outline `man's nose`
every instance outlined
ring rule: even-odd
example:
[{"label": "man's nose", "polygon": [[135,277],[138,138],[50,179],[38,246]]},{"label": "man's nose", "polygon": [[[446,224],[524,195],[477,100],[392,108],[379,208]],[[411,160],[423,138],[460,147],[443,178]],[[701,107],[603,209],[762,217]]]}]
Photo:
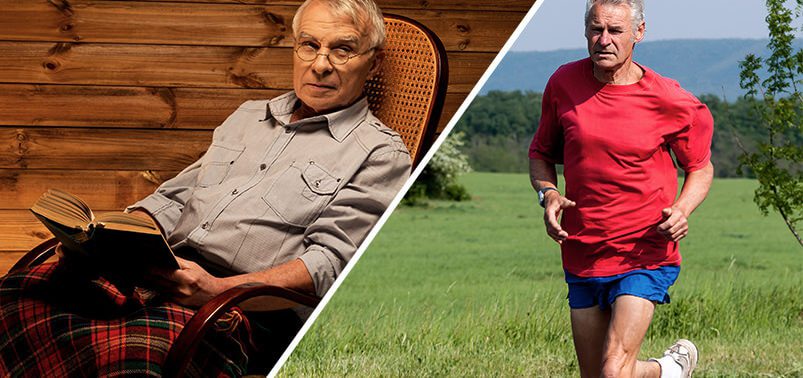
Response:
[{"label": "man's nose", "polygon": [[606,46],[610,44],[612,39],[611,40],[611,36],[607,30],[603,30],[598,41],[599,45]]},{"label": "man's nose", "polygon": [[329,59],[328,54],[322,54],[320,52],[312,63],[312,68],[315,73],[322,74],[331,71],[333,67]]}]

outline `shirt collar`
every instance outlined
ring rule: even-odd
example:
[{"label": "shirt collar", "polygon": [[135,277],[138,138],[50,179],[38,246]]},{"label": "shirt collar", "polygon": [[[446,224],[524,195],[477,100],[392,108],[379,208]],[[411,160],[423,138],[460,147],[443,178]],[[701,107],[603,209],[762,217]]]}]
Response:
[{"label": "shirt collar", "polygon": [[[333,112],[320,115],[300,120],[295,122],[293,126],[300,127],[309,124],[325,122],[333,138],[341,142],[358,126],[365,120],[368,112],[368,105],[367,98],[364,96],[349,107]],[[288,92],[269,101],[267,105],[266,114],[266,119],[272,119],[276,120],[278,125],[285,127],[289,125],[292,114],[300,101],[294,92]]]}]

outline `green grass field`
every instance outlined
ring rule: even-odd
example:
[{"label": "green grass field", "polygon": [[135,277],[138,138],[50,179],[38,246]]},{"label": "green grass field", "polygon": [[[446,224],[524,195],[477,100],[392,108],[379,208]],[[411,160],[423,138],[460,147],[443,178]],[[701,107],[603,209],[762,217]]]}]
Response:
[{"label": "green grass field", "polygon": [[[526,175],[474,173],[462,178],[475,200],[461,203],[434,202],[429,208],[400,208],[395,212],[281,371],[282,376],[578,376],[570,332],[566,292],[557,244],[546,237],[537,200]],[[678,337],[690,338],[698,344],[702,356],[696,376],[803,376],[803,252],[776,213],[764,218],[752,202],[753,180],[715,180],[709,197],[690,220],[691,234],[680,244],[684,259],[681,277],[671,290],[672,304],[659,307],[642,348],[642,358],[658,355]]]}]

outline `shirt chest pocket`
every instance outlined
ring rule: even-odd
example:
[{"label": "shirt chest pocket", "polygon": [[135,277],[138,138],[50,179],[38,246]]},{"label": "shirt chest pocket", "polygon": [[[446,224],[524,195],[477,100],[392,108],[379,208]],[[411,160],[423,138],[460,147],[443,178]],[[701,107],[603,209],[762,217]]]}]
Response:
[{"label": "shirt chest pocket", "polygon": [[245,147],[244,145],[229,142],[225,143],[217,141],[214,141],[204,156],[202,162],[198,177],[198,186],[203,187],[207,187],[220,184],[227,176],[232,166],[244,151]]},{"label": "shirt chest pocket", "polygon": [[311,160],[306,163],[295,162],[278,177],[262,198],[269,205],[283,221],[292,225],[304,227],[313,222],[320,214],[333,195],[337,192],[341,179],[332,174],[327,170]]}]

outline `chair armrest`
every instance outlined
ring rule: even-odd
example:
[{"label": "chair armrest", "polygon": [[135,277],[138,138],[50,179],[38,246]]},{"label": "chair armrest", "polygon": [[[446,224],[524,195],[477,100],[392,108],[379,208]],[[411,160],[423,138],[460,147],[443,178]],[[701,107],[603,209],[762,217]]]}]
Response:
[{"label": "chair armrest", "polygon": [[39,244],[24,255],[15,263],[9,271],[8,274],[16,273],[41,264],[51,257],[55,254],[55,248],[58,244],[58,240],[54,238],[51,238]]},{"label": "chair armrest", "polygon": [[268,311],[286,308],[290,305],[302,305],[310,307],[315,307],[321,299],[284,288],[257,283],[247,283],[230,289],[220,294],[201,307],[185,326],[173,343],[163,365],[163,371],[166,377],[182,377],[195,351],[206,333],[220,317],[233,307],[241,303],[249,310]]}]

